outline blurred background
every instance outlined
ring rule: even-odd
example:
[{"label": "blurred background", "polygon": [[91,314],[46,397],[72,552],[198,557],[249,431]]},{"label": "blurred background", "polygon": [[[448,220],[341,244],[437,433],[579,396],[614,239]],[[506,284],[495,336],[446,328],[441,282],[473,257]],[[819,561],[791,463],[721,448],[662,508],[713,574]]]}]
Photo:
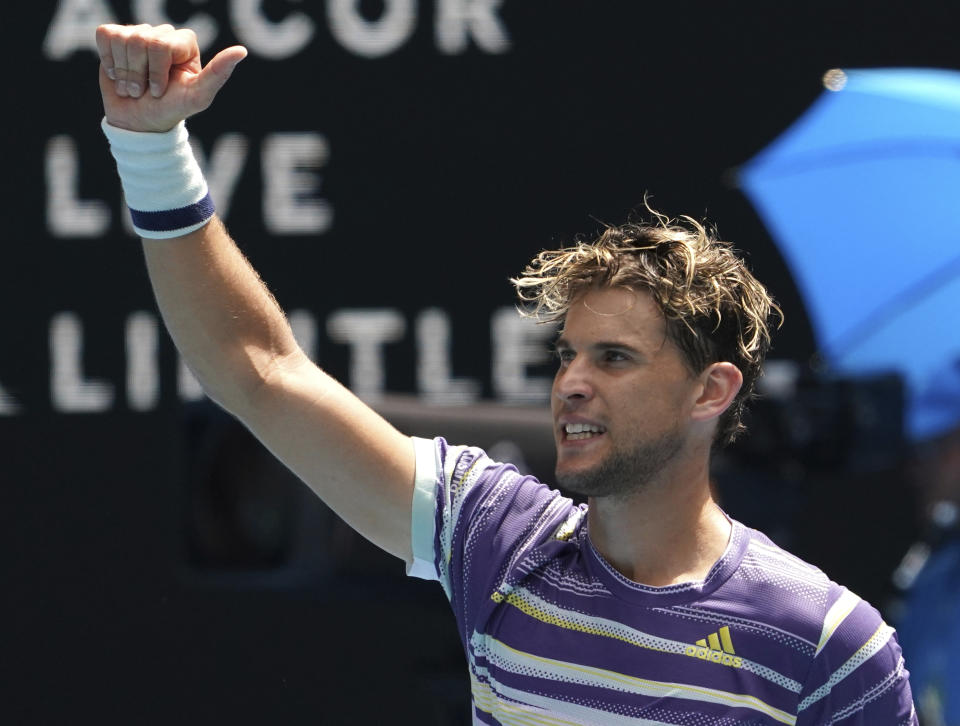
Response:
[{"label": "blurred background", "polygon": [[[515,0],[190,0],[65,0],[8,7],[3,147],[6,254],[0,268],[0,523],[4,585],[0,634],[0,720],[39,725],[90,716],[102,723],[468,723],[470,698],[464,656],[439,586],[405,579],[402,565],[353,534],[232,420],[202,396],[159,323],[136,239],[130,234],[113,165],[102,132],[93,29],[101,22],[170,22],[195,28],[206,55],[239,42],[251,51],[211,109],[189,123],[219,211],[290,317],[299,339],[315,359],[408,433],[477,444],[550,482],[554,451],[547,408],[550,330],[519,319],[508,280],[536,253],[628,219],[648,200],[660,212],[706,219],[741,250],[785,311],[747,436],[716,458],[715,486],[723,507],[872,602],[899,629],[925,724],[959,724],[960,558],[957,547],[960,399],[954,299],[939,299],[924,339],[940,341],[921,378],[891,359],[850,367],[816,311],[852,309],[870,291],[897,288],[908,259],[934,259],[916,240],[936,240],[944,256],[850,326],[862,339],[927,293],[949,291],[958,270],[949,172],[933,185],[943,195],[935,204],[910,180],[905,191],[866,168],[842,187],[858,191],[869,182],[916,198],[908,208],[865,192],[856,208],[834,188],[811,178],[806,198],[791,187],[792,214],[811,223],[794,248],[759,173],[788,132],[828,95],[852,99],[857,69],[960,69],[955,33],[960,11],[944,3],[519,2]],[[904,137],[941,166],[957,163],[948,122]],[[830,274],[839,297],[826,303],[811,299],[818,268]],[[875,238],[876,221],[898,229],[894,253]],[[870,256],[894,261],[891,280],[860,262]],[[853,121],[854,132],[885,114],[868,108]],[[826,209],[850,222],[838,242]],[[910,359],[924,344],[884,342]],[[929,79],[909,77],[894,106]],[[855,244],[862,252],[842,261],[828,252]],[[941,104],[956,104],[949,82]]]}]

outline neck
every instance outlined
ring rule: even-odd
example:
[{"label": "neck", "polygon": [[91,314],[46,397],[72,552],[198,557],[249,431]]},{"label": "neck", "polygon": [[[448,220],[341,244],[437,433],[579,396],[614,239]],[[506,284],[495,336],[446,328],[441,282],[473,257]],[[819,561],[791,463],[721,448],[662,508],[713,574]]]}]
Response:
[{"label": "neck", "polygon": [[701,464],[663,477],[628,498],[599,497],[590,499],[588,526],[592,544],[615,569],[630,580],[654,587],[703,580],[713,565],[725,551],[733,526],[714,501],[710,490],[707,460]]}]

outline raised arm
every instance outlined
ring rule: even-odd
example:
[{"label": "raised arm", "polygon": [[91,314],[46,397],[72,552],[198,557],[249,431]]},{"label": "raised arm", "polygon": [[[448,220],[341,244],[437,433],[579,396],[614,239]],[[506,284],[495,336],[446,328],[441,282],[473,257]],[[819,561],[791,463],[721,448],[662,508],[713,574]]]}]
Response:
[{"label": "raised arm", "polygon": [[[160,27],[104,25],[97,29],[97,44],[101,58],[100,81],[108,137],[117,160],[134,223],[141,235],[150,278],[163,318],[177,346],[210,397],[239,418],[279,458],[355,529],[386,551],[411,562],[410,526],[414,471],[412,442],[310,361],[296,343],[283,312],[215,215],[204,205],[206,187],[188,151],[180,121],[208,107],[247,51],[239,46],[225,49],[203,66],[193,31]],[[159,163],[160,171],[137,168]]]}]

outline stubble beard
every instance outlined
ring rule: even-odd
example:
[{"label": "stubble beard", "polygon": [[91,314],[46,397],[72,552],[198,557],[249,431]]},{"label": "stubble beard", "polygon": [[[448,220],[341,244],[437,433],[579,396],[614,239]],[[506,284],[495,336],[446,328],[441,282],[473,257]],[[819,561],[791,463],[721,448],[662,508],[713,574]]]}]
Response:
[{"label": "stubble beard", "polygon": [[685,436],[677,429],[672,429],[661,434],[655,439],[641,442],[628,450],[615,450],[594,468],[569,472],[556,472],[557,485],[569,492],[589,497],[608,497],[627,498],[647,490],[682,447]]}]

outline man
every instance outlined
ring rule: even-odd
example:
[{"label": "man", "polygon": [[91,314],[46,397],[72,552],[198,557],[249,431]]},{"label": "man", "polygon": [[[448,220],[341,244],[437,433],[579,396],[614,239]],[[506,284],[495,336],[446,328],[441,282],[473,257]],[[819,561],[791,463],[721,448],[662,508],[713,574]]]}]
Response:
[{"label": "man", "polygon": [[514,283],[536,316],[563,321],[553,395],[558,482],[589,499],[583,507],[473,448],[405,437],[307,359],[294,340],[283,314],[216,218],[181,120],[207,107],[246,52],[238,46],[224,50],[203,67],[191,31],[109,25],[97,29],[106,132],[117,163],[161,311],[177,345],[210,396],[238,417],[345,520],[370,540],[407,562],[410,574],[440,580],[454,610],[469,662],[476,723],[795,724],[916,724],[906,670],[894,632],[866,602],[723,513],[709,494],[710,447],[734,436],[769,344],[770,297],[730,249],[695,223],[635,225],[609,229],[596,242],[541,254]]}]

